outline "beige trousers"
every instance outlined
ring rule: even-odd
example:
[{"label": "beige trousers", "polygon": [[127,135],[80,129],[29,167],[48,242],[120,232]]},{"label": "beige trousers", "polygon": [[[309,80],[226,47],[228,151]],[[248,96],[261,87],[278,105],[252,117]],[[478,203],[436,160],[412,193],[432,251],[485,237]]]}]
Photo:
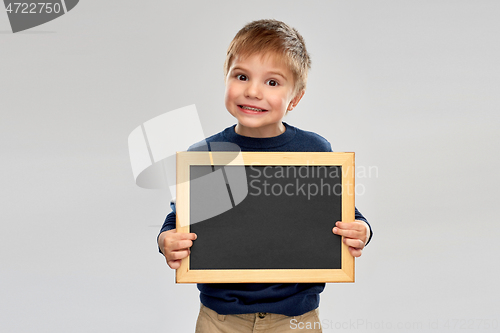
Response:
[{"label": "beige trousers", "polygon": [[272,313],[258,313],[234,315],[220,315],[216,312],[202,305],[200,311],[196,325],[196,333],[249,333],[266,332],[281,333],[285,332],[318,333],[322,332],[320,321],[318,314],[318,309],[311,311],[300,316],[291,317]]}]

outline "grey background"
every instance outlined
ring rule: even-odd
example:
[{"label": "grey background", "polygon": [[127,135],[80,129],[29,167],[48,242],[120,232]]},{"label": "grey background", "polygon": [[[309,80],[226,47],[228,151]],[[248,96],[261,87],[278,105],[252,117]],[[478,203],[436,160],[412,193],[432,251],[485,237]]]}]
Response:
[{"label": "grey background", "polygon": [[358,167],[374,167],[379,172],[357,180],[365,189],[355,203],[373,225],[376,236],[356,264],[356,283],[328,285],[322,296],[320,314],[328,333],[333,325],[343,332],[414,332],[443,331],[491,332],[484,325],[497,319],[500,308],[498,278],[499,226],[496,214],[498,195],[500,76],[499,5],[498,1],[128,1],[81,1],[71,12],[49,23],[21,33],[11,34],[6,12],[0,10],[0,147],[1,151],[0,298],[0,332],[191,332],[200,306],[195,285],[175,285],[173,273],[156,250],[155,238],[169,207],[166,191],[140,189],[134,184],[128,154],[127,137],[134,128],[159,114],[195,103],[207,137],[234,123],[224,108],[222,66],[227,46],[237,30],[250,20],[276,17],[297,28],[304,36],[313,61],[307,94],[285,121],[327,137],[336,151],[355,151]]}]

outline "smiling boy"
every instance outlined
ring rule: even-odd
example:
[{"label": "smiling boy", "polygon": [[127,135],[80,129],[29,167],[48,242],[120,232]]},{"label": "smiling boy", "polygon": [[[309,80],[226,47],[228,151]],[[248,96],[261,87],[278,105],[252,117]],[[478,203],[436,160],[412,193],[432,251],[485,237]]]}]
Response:
[{"label": "smiling boy", "polygon": [[296,93],[293,75],[287,67],[279,63],[274,54],[256,54],[245,56],[236,56],[231,65],[226,76],[225,104],[227,109],[237,120],[235,132],[240,135],[248,137],[261,138],[275,137],[285,132],[285,127],[282,122],[283,117],[297,105],[305,92]]},{"label": "smiling boy", "polygon": [[[282,121],[285,115],[297,106],[305,92],[310,60],[302,36],[294,29],[282,22],[274,20],[260,20],[249,23],[239,31],[229,46],[224,66],[225,82],[225,107],[237,120],[236,124],[206,139],[203,145],[210,147],[211,142],[230,142],[239,146],[242,151],[332,152],[331,144],[319,135],[296,128]],[[297,283],[293,284],[255,284],[199,284],[201,306],[196,328],[197,333],[212,332],[321,332],[318,315],[319,296],[326,284]],[[189,255],[190,248],[197,236],[192,233],[183,234],[175,232],[175,209],[167,217],[158,237],[158,245],[171,269],[179,268],[181,260]],[[352,256],[359,257],[372,235],[370,226],[356,208],[354,222],[349,223],[337,222],[332,232],[342,237]],[[189,150],[198,150],[199,145],[193,145]]]}]

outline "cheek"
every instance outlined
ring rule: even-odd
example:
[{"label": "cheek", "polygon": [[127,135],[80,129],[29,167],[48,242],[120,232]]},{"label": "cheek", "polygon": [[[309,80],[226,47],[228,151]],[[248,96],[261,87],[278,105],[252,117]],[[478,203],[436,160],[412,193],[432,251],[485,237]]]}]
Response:
[{"label": "cheek", "polygon": [[224,98],[224,101],[226,109],[233,115],[234,107],[238,99],[237,89],[234,89],[234,85],[233,87],[229,86],[226,86]]},{"label": "cheek", "polygon": [[287,99],[281,96],[273,96],[267,101],[275,108],[286,108],[287,106]]},{"label": "cheek", "polygon": [[224,100],[226,105],[228,105],[228,103],[229,103],[231,99],[230,94],[231,96],[230,91],[227,86],[225,90]]},{"label": "cheek", "polygon": [[236,95],[236,90],[234,86],[229,84],[230,85],[226,85],[225,92],[225,101],[226,103],[232,100],[234,100],[237,94]]}]

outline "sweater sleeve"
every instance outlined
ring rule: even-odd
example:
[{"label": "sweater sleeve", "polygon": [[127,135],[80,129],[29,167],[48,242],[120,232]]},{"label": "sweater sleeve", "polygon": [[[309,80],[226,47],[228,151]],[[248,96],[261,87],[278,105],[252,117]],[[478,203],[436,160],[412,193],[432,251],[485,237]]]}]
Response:
[{"label": "sweater sleeve", "polygon": [[[160,234],[165,231],[171,230],[176,228],[176,214],[175,203],[173,200],[170,204],[172,211],[167,215],[159,233],[157,237],[157,243]],[[159,248],[159,252],[162,253],[160,249]]]},{"label": "sweater sleeve", "polygon": [[355,206],[355,220],[360,220],[366,222],[369,228],[370,235],[368,240],[365,246],[369,243],[373,235],[373,232],[371,226],[365,217],[361,214]]}]

